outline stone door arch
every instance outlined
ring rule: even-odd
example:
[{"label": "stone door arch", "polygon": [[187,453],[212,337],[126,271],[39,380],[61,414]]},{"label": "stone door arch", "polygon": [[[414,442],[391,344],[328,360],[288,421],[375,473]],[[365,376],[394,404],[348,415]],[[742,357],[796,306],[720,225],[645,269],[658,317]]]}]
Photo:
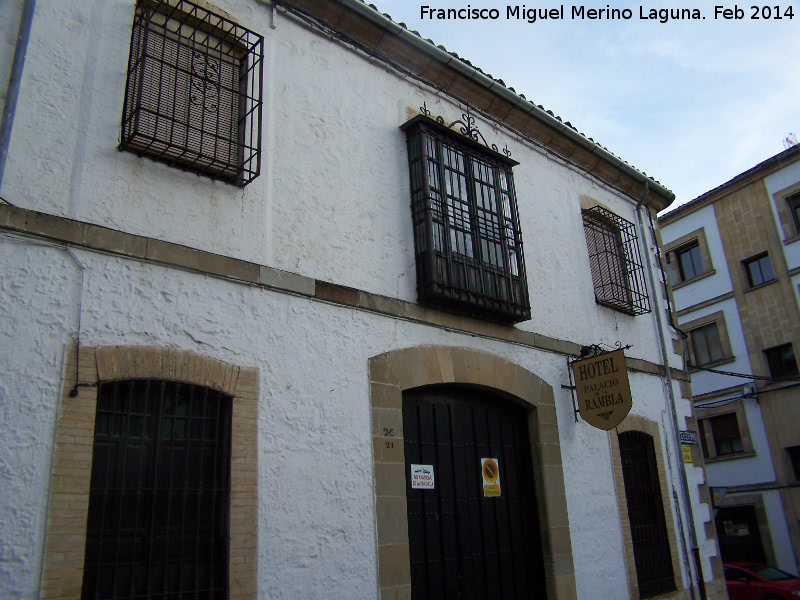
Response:
[{"label": "stone door arch", "polygon": [[514,401],[527,409],[548,599],[566,600],[576,598],[576,589],[558,427],[552,387],[535,374],[504,358],[469,348],[440,346],[422,346],[392,351],[371,358],[369,363],[375,478],[378,556],[378,576],[381,600],[411,598],[411,583],[406,505],[405,462],[403,441],[402,392],[406,390],[428,385],[454,383],[489,389]]}]

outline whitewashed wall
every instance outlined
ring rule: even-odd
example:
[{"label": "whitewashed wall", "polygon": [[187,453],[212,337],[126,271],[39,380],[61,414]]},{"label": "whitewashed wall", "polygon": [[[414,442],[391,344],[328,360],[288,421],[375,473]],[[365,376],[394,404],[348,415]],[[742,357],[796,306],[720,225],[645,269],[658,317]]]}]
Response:
[{"label": "whitewashed wall", "polygon": [[[466,346],[503,356],[542,377],[555,389],[579,597],[617,600],[628,596],[607,434],[574,420],[565,357],[184,272],[79,250],[74,260],[63,248],[43,247],[3,236],[0,243],[0,358],[11,376],[0,378],[0,427],[8,433],[0,444],[0,597],[32,598],[38,585],[53,434],[65,347],[75,339],[80,309],[82,343],[93,346],[139,344],[184,349],[259,370],[259,589],[261,598],[375,598],[377,589],[368,358],[390,350],[425,344]],[[248,0],[219,0],[216,4],[240,23],[265,35],[263,174],[244,190],[190,174],[117,150],[133,0],[41,0],[37,7],[2,195],[18,206],[186,245],[405,300],[416,300],[405,139],[399,128],[425,102],[432,113],[455,121],[461,110],[449,100],[327,38],[311,33],[279,12],[272,29],[271,9]],[[489,141],[508,145],[519,164],[515,171],[533,317],[520,328],[576,343],[632,344],[627,355],[661,364],[655,314],[633,318],[595,304],[579,204],[580,194],[589,195],[629,221],[638,222],[632,204],[590,178],[482,121],[479,126]],[[664,385],[659,377],[633,373],[634,413],[662,423],[665,449],[674,460]],[[702,470],[688,470],[694,499]],[[679,401],[681,429],[690,403]],[[679,474],[674,467],[668,474],[677,490]],[[695,508],[700,533],[705,516]],[[648,232],[642,248],[653,249]]]},{"label": "whitewashed wall", "polygon": [[15,0],[0,0],[0,34],[0,106],[4,106],[9,82],[9,77],[14,54],[14,49],[17,39],[19,22],[21,15],[22,7],[22,3]]},{"label": "whitewashed wall", "polygon": [[[263,174],[243,190],[117,150],[133,2],[126,0],[63,1],[38,4],[3,190],[9,200],[20,206],[194,247],[409,301],[416,299],[407,158],[402,125],[426,102],[430,111],[451,121],[461,117],[461,109],[413,81],[301,27],[279,12],[273,30],[269,8],[249,0],[217,2],[235,19],[265,36]],[[645,318],[630,318],[595,304],[580,212],[579,195],[589,195],[629,221],[637,222],[632,204],[585,176],[481,121],[479,127],[489,141],[507,145],[520,165],[514,169],[534,318],[519,327],[555,337],[588,343],[631,343],[637,357],[661,363],[654,329]],[[585,314],[583,319],[562,319],[563,314]]]},{"label": "whitewashed wall", "polygon": [[[88,346],[145,345],[173,347],[260,369],[259,439],[259,587],[262,598],[373,598],[377,592],[374,499],[368,373],[368,358],[390,350],[427,343],[470,347],[502,356],[539,375],[555,389],[577,579],[582,598],[626,598],[627,590],[607,434],[574,419],[571,397],[560,385],[568,381],[565,357],[385,317],[161,267],[75,249],[75,254],[84,267],[81,343]],[[3,262],[2,307],[20,307],[3,311],[1,357],[12,371],[26,375],[0,381],[3,399],[0,427],[7,431],[0,456],[4,485],[0,533],[3,555],[10,561],[0,591],[4,598],[33,598],[38,581],[54,427],[65,344],[75,337],[81,270],[65,251],[0,238],[0,249],[9,260]],[[636,402],[634,413],[660,422],[665,406],[661,380],[655,376],[631,374],[634,398],[653,398],[653,403]],[[597,547],[607,548],[603,561],[595,560]]]}]

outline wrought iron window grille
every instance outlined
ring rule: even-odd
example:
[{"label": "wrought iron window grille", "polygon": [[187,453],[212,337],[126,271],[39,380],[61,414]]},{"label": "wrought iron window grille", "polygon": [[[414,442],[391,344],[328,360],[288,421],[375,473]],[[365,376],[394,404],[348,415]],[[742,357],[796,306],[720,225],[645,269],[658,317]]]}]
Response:
[{"label": "wrought iron window grille", "polygon": [[643,266],[633,223],[626,220],[600,206],[596,206],[583,211],[584,229],[590,261],[590,265],[597,303],[631,315],[639,315],[647,313],[651,310],[645,282]]},{"label": "wrought iron window grille", "polygon": [[121,148],[181,168],[240,186],[245,186],[260,174],[263,37],[187,0],[138,0],[134,17],[122,120]]},{"label": "wrought iron window grille", "polygon": [[436,121],[440,125],[452,130],[454,126],[459,125],[459,130],[461,134],[476,142],[480,142],[495,152],[502,152],[506,157],[511,158],[511,153],[506,144],[502,150],[499,150],[496,144],[490,144],[476,126],[476,119],[471,114],[469,106],[467,106],[466,112],[462,113],[461,119],[452,122],[448,125],[443,117],[439,116],[433,118],[431,111],[427,108],[426,101],[420,109],[421,114]]},{"label": "wrought iron window grille", "polygon": [[653,437],[641,431],[628,431],[618,434],[619,448],[631,535],[638,588],[641,598],[650,598],[676,590],[669,538]]},{"label": "wrought iron window grille", "polygon": [[[445,310],[505,324],[509,324],[530,319],[530,307],[512,169],[518,163],[484,143],[469,114],[448,126],[442,118],[433,119],[426,115],[427,108],[423,106],[422,113],[400,127],[406,132],[409,158],[412,218],[414,230],[418,296],[421,303]],[[460,122],[462,134],[450,128]]]},{"label": "wrought iron window grille", "polygon": [[82,592],[81,599],[198,598],[221,600],[228,598],[230,474],[232,397],[204,387],[170,381],[141,379],[107,382],[100,384],[96,414]]}]

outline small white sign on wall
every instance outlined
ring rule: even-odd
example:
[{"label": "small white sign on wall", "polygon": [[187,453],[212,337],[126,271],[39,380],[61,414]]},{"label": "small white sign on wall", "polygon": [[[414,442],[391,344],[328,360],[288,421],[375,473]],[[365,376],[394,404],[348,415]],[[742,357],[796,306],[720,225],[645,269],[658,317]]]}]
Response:
[{"label": "small white sign on wall", "polygon": [[411,483],[412,489],[434,489],[434,472],[433,465],[429,465],[411,464]]}]

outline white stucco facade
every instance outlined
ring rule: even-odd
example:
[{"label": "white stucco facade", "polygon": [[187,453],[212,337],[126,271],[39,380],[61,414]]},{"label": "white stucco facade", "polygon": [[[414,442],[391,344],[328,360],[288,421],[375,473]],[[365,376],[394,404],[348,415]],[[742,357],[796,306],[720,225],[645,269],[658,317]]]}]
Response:
[{"label": "white stucco facade", "polygon": [[[661,279],[653,232],[640,226],[636,200],[500,121],[476,114],[485,139],[512,152],[532,319],[504,329],[468,319],[466,325],[434,310],[412,311],[417,299],[406,140],[399,127],[425,107],[448,122],[461,118],[464,102],[308,25],[283,8],[250,0],[216,0],[213,8],[264,36],[262,174],[243,189],[117,150],[134,1],[40,0],[36,8],[0,195],[12,206],[0,221],[0,428],[0,597],[13,599],[42,597],[54,463],[62,398],[74,379],[68,358],[76,348],[145,347],[184,351],[257,371],[257,588],[259,599],[317,598],[350,600],[383,598],[379,570],[370,359],[390,351],[428,346],[466,348],[504,359],[541,378],[554,392],[575,586],[557,598],[620,600],[630,597],[631,567],[626,554],[610,434],[575,420],[566,347],[628,345],[634,416],[654,424],[664,462],[666,511],[672,534],[677,599],[694,579],[688,519],[693,516],[706,581],[713,582],[717,542],[705,532],[712,513],[702,499],[703,468],[681,462],[672,413],[674,402],[678,429],[690,429],[691,401],[680,396],[681,356],[671,353],[673,335],[664,320],[665,300],[647,279],[652,312],[636,317],[596,304],[581,210],[587,198],[636,225],[643,262]],[[261,280],[215,273],[148,254],[159,241],[253,265]],[[97,225],[122,234],[127,245],[146,239],[146,254],[70,240],[68,229]],[[1,15],[0,76],[14,50],[5,33],[16,28],[16,9]],[[363,299],[356,304],[319,293],[328,282]],[[68,233],[34,227],[38,213],[57,217]],[[401,306],[394,313],[376,302]]]}]

